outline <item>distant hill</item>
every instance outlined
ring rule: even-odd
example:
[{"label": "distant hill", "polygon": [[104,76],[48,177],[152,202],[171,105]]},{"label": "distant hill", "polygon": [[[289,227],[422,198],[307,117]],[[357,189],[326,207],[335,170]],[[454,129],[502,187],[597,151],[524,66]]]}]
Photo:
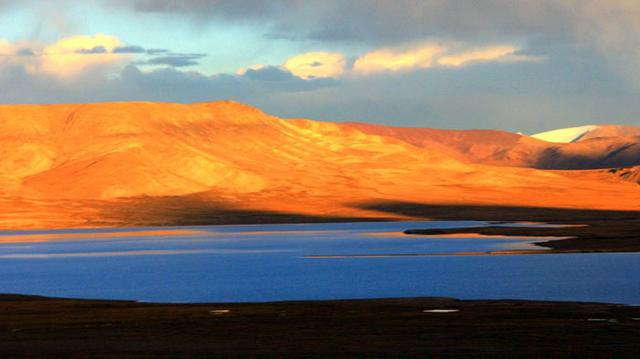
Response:
[{"label": "distant hill", "polygon": [[640,136],[640,126],[606,125],[589,125],[577,127],[560,129],[539,133],[530,136],[548,142],[563,143],[569,143],[582,141],[595,138],[612,137]]},{"label": "distant hill", "polygon": [[[350,123],[349,126],[371,134],[392,137],[422,148],[440,151],[446,153],[463,162],[489,165],[546,169],[596,169],[640,165],[640,126],[588,126],[552,131],[532,136],[521,135],[497,130],[447,130],[416,128],[406,128],[358,123]],[[542,140],[544,138],[555,141],[550,142]]]}]

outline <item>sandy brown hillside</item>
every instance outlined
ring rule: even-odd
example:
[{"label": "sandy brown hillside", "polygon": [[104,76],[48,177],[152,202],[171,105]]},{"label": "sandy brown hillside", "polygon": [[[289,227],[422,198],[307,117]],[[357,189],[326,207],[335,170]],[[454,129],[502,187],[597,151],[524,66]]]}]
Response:
[{"label": "sandy brown hillside", "polygon": [[543,169],[596,169],[640,165],[640,127],[604,125],[588,133],[575,143],[557,143],[547,142],[527,136],[496,130],[447,130],[423,128],[407,128],[358,123],[351,123],[347,125],[367,133],[395,138],[419,147],[446,153],[463,162],[501,166],[524,167]]},{"label": "sandy brown hillside", "polygon": [[[640,192],[635,184],[608,177],[583,176],[580,172],[558,173],[522,168],[495,167],[462,162],[457,154],[444,148],[431,148],[398,138],[368,133],[352,126],[305,120],[282,120],[236,102],[218,102],[189,105],[138,102],[77,105],[18,105],[0,106],[0,227],[10,228],[144,224],[172,224],[175,214],[209,216],[211,223],[224,223],[226,218],[279,213],[306,216],[374,216],[379,214],[355,209],[354,204],[372,200],[417,201],[427,203],[480,203],[599,208],[640,209]],[[492,137],[488,136],[485,146],[494,146]],[[506,138],[513,138],[512,134],[498,133]]]},{"label": "sandy brown hillside", "polygon": [[640,136],[640,126],[618,125],[597,125],[596,128],[588,132],[578,140],[583,141],[596,138],[611,137]]},{"label": "sandy brown hillside", "polygon": [[607,170],[607,172],[616,176],[623,180],[632,182],[636,183],[640,185],[640,166],[636,166],[628,168],[616,168]]}]

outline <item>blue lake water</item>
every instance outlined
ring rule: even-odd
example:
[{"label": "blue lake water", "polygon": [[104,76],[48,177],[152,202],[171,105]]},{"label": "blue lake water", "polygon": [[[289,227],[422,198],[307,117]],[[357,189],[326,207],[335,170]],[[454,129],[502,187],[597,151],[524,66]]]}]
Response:
[{"label": "blue lake water", "polygon": [[[432,222],[397,222],[224,226],[36,231],[0,231],[0,293],[13,293],[82,298],[125,299],[159,302],[224,302],[395,297],[442,296],[470,299],[521,299],[587,301],[640,304],[640,254],[575,254],[384,257],[395,254],[441,254],[461,252],[533,248],[529,243],[540,240],[517,238],[448,238],[401,235],[402,230],[413,228],[447,228],[486,225],[482,221],[436,221]],[[378,255],[371,258],[353,258],[352,255]],[[341,258],[320,258],[312,256],[348,256]]]}]

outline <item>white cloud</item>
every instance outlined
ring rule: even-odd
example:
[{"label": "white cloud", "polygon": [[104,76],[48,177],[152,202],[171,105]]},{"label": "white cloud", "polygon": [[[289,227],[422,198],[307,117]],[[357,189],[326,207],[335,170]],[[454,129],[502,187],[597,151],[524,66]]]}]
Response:
[{"label": "white cloud", "polygon": [[452,67],[457,68],[483,62],[507,62],[538,61],[542,58],[517,54],[520,49],[512,45],[498,45],[475,47],[466,47],[458,44],[428,43],[410,48],[385,48],[366,53],[358,58],[353,65],[353,71],[358,74],[363,75],[382,72],[390,72],[411,71],[419,69],[426,69],[440,67]]},{"label": "white cloud", "polygon": [[422,68],[429,68],[433,66],[438,55],[442,54],[446,51],[442,46],[435,44],[428,44],[423,46],[407,50],[399,50],[391,48],[387,48],[373,51],[360,56],[355,62],[353,66],[353,70],[358,73],[365,74],[390,71],[392,72],[403,71]]},{"label": "white cloud", "polygon": [[51,44],[45,44],[33,42],[9,42],[5,40],[0,40],[0,66],[17,66],[32,74],[44,74],[62,78],[70,78],[84,72],[98,68],[106,68],[123,63],[127,60],[131,59],[131,55],[112,52],[123,43],[116,37],[103,34],[97,34],[93,36],[83,35],[65,37]]},{"label": "white cloud", "polygon": [[283,67],[288,70],[296,76],[303,79],[324,78],[333,78],[341,76],[344,73],[346,65],[346,59],[343,54],[334,52],[309,52],[297,55],[287,60]]},{"label": "white cloud", "polygon": [[52,75],[64,77],[72,76],[89,69],[101,66],[107,66],[120,63],[130,57],[125,55],[112,53],[115,48],[121,45],[120,41],[117,37],[100,34],[92,36],[81,35],[64,38],[51,45],[47,46],[42,50],[40,66],[30,68],[31,71],[42,71]]},{"label": "white cloud", "polygon": [[[361,75],[368,75],[385,72],[405,72],[424,69],[447,67],[456,68],[483,62],[510,62],[539,61],[543,58],[518,54],[520,49],[511,45],[496,45],[480,47],[466,47],[456,43],[428,43],[411,47],[390,47],[374,50],[361,55],[349,66],[345,55],[335,52],[314,51],[296,55],[286,60],[284,64],[278,67],[303,80],[330,78],[339,78],[350,74]],[[272,66],[261,64],[254,65],[237,69],[236,75],[243,76],[250,70],[261,70]]]},{"label": "white cloud", "polygon": [[512,46],[508,45],[506,46],[493,46],[474,49],[455,54],[444,56],[437,60],[438,65],[450,67],[461,67],[472,63],[492,61],[500,60],[514,55],[518,49]]}]

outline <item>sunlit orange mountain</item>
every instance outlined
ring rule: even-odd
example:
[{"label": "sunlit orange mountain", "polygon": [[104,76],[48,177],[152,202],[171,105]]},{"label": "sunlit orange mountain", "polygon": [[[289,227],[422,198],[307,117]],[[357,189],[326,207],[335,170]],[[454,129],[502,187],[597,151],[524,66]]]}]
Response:
[{"label": "sunlit orange mountain", "polygon": [[[442,204],[491,204],[587,208],[640,209],[640,188],[636,182],[604,168],[639,165],[638,137],[626,136],[595,137],[576,142],[559,144],[501,131],[480,130],[462,131],[400,128],[365,124],[344,124],[272,117],[252,107],[233,102],[223,101],[189,105],[143,102],[72,105],[0,105],[0,228],[18,228],[160,224],[260,222],[271,216],[306,216],[310,218],[387,216],[383,213],[359,209],[362,203],[384,200]],[[588,168],[593,170],[567,170],[574,168]],[[559,171],[537,169],[553,168]]]}]

